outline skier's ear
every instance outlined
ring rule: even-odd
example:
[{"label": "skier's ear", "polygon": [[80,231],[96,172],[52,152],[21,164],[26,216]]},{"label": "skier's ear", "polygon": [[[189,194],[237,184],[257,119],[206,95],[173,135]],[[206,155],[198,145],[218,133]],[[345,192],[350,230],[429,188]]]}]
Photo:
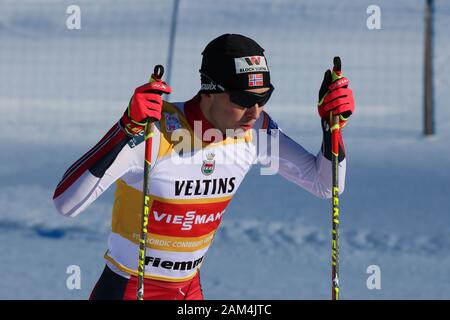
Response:
[{"label": "skier's ear", "polygon": [[205,93],[200,93],[201,99],[201,103],[203,103],[209,106],[211,105],[214,99],[214,95],[213,94]]}]

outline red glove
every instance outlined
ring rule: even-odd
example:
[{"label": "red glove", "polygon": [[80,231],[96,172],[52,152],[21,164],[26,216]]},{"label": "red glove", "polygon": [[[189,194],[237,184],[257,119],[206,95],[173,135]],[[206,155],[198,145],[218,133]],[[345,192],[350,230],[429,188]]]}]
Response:
[{"label": "red glove", "polygon": [[331,120],[331,113],[336,116],[339,116],[340,120],[340,126],[341,128],[345,126],[349,117],[354,111],[355,105],[352,90],[348,88],[349,80],[341,75],[341,71],[334,71],[326,70],[324,77],[319,93],[318,111],[320,116],[330,124]]},{"label": "red glove", "polygon": [[171,94],[171,88],[166,83],[161,80],[156,80],[153,78],[150,83],[147,83],[135,89],[134,94],[131,99],[128,107],[121,119],[125,131],[130,135],[137,135],[144,129],[147,121],[160,121],[163,102],[161,94]]}]

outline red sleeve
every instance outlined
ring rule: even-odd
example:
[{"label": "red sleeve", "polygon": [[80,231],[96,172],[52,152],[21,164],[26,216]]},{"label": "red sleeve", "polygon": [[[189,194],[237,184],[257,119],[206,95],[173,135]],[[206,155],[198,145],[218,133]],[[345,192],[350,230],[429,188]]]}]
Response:
[{"label": "red sleeve", "polygon": [[[63,193],[68,188],[85,172],[90,169],[96,164],[98,168],[98,163],[105,159],[109,166],[110,165],[119,152],[130,138],[123,131],[119,123],[116,123],[101,140],[70,167],[65,173],[57,186],[52,199],[54,199]],[[102,174],[106,171],[107,166],[103,164],[105,161],[101,165],[105,170],[100,170],[96,169],[96,173],[92,173],[97,176],[99,172]]]}]

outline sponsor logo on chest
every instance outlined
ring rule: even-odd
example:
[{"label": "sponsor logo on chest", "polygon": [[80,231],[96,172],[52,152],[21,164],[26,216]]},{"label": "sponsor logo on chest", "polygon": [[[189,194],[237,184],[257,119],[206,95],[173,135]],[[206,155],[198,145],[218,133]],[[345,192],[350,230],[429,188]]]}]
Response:
[{"label": "sponsor logo on chest", "polygon": [[206,156],[206,160],[203,160],[203,163],[201,168],[201,172],[205,175],[207,176],[212,174],[214,172],[215,164],[215,159],[214,161],[215,154],[213,153],[208,153]]},{"label": "sponsor logo on chest", "polygon": [[175,196],[201,196],[227,194],[232,194],[235,190],[236,185],[235,184],[236,177],[232,177],[228,178],[205,179],[199,180],[176,180],[174,186],[174,192]]},{"label": "sponsor logo on chest", "polygon": [[184,237],[197,237],[206,235],[216,230],[220,223],[226,208],[231,198],[214,202],[184,203],[159,201],[156,198],[153,202],[149,219],[149,233],[169,236]]},{"label": "sponsor logo on chest", "polygon": [[163,114],[165,119],[166,125],[166,131],[169,133],[181,128],[181,125],[177,114],[171,114],[164,112]]},{"label": "sponsor logo on chest", "polygon": [[199,214],[195,211],[189,211],[182,215],[173,214],[155,211],[153,211],[154,219],[157,222],[163,222],[167,224],[172,224],[180,226],[180,230],[191,230],[194,225],[208,224],[213,222],[220,221],[224,212],[225,211],[215,213],[205,214]]},{"label": "sponsor logo on chest", "polygon": [[194,269],[198,266],[200,266],[203,260],[203,256],[198,259],[190,261],[179,261],[165,260],[161,258],[157,257],[147,256],[145,258],[145,265],[157,268],[162,268],[172,270],[181,270],[181,271]]}]

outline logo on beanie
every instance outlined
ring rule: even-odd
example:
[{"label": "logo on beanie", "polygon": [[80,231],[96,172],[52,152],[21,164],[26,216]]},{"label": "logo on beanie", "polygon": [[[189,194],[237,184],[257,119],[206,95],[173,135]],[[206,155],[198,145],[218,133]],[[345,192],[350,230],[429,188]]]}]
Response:
[{"label": "logo on beanie", "polygon": [[213,91],[217,89],[216,86],[217,88],[216,84],[210,83],[202,83],[201,86],[201,90]]},{"label": "logo on beanie", "polygon": [[263,86],[263,74],[259,73],[255,74],[249,74],[248,77],[248,86],[250,87]]},{"label": "logo on beanie", "polygon": [[245,73],[260,72],[269,72],[266,62],[265,57],[263,56],[246,56],[248,57],[243,57],[235,58],[236,75],[237,74]]}]

